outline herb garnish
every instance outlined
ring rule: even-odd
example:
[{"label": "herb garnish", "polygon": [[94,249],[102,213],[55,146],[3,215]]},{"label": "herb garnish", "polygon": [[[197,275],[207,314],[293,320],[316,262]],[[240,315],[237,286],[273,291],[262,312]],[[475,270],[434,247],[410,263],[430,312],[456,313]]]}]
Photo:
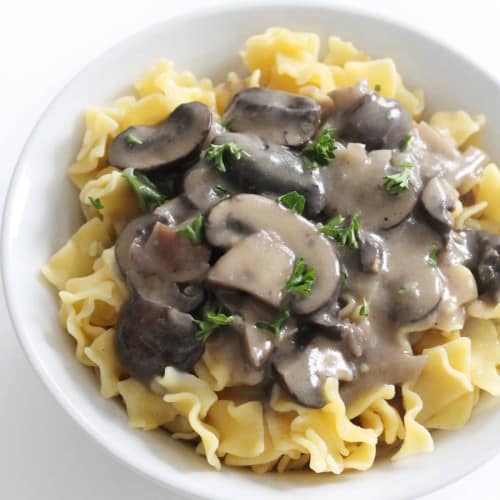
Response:
[{"label": "herb garnish", "polygon": [[436,267],[438,263],[438,253],[439,249],[438,245],[434,244],[433,244],[429,253],[426,258],[426,261],[428,265],[432,267]]},{"label": "herb garnish", "polygon": [[281,331],[283,325],[290,317],[290,311],[287,309],[279,314],[273,321],[259,321],[254,324],[258,328],[265,329],[273,333],[276,338],[279,339]]},{"label": "herb garnish", "polygon": [[368,316],[368,304],[365,298],[364,297],[362,304],[359,309],[359,315],[364,317]]},{"label": "herb garnish", "polygon": [[278,202],[287,208],[299,214],[303,213],[305,206],[305,197],[296,191],[292,191],[283,195],[278,198]]},{"label": "herb garnish", "polygon": [[398,288],[397,293],[401,295],[405,293],[406,293],[406,288],[403,286],[402,286]]},{"label": "herb garnish", "polygon": [[408,162],[403,162],[399,165],[403,170],[397,173],[391,175],[387,175],[383,177],[384,185],[385,190],[390,194],[395,196],[400,194],[403,192],[409,191],[410,169],[413,165]]},{"label": "herb garnish", "polygon": [[299,293],[305,296],[310,296],[312,292],[312,287],[316,278],[316,270],[307,266],[304,258],[300,257],[296,262],[292,273],[285,286],[285,289],[288,290]]},{"label": "herb garnish", "polygon": [[334,136],[334,128],[328,127],[323,129],[317,138],[303,149],[301,155],[306,168],[311,169],[328,166],[335,157],[336,144]]},{"label": "herb garnish", "polygon": [[382,89],[381,85],[380,84],[376,84],[374,87],[374,89],[376,92],[380,92]]},{"label": "herb garnish", "polygon": [[203,239],[203,229],[204,219],[202,214],[199,214],[191,223],[181,229],[177,230],[177,234],[187,237],[192,243],[196,245],[201,243]]},{"label": "herb garnish", "polygon": [[221,312],[219,308],[215,307],[207,312],[204,320],[192,320],[198,326],[198,330],[195,334],[195,338],[200,341],[206,342],[209,337],[218,327],[223,326],[229,325],[233,321],[234,317],[233,316],[229,316]]},{"label": "herb garnish", "polygon": [[214,166],[218,171],[223,173],[226,172],[226,167],[224,161],[224,155],[229,154],[233,155],[239,161],[243,156],[250,157],[250,156],[246,151],[239,147],[233,142],[229,142],[221,145],[211,144],[208,148],[206,154],[206,160]]},{"label": "herb garnish", "polygon": [[356,237],[356,235],[360,228],[359,218],[360,214],[357,211],[352,217],[350,222],[346,226],[344,216],[340,214],[329,220],[327,224],[320,228],[319,231],[332,239],[345,246],[348,246],[354,249],[358,249],[358,243]]},{"label": "herb garnish", "polygon": [[346,287],[348,282],[348,275],[346,270],[344,268],[341,273],[342,286]]},{"label": "herb garnish", "polygon": [[144,142],[131,133],[129,133],[124,136],[124,140],[127,146],[131,149],[135,147],[136,145],[140,145]]},{"label": "herb garnish", "polygon": [[412,138],[411,134],[407,133],[402,140],[399,146],[399,150],[402,152],[406,151],[407,148]]},{"label": "herb garnish", "polygon": [[228,128],[230,125],[232,121],[230,118],[223,118],[220,123],[224,128]]},{"label": "herb garnish", "polygon": [[122,175],[128,182],[135,192],[142,212],[150,212],[160,205],[164,203],[167,199],[164,195],[160,193],[155,185],[144,175],[140,173],[136,173],[133,169],[127,169]]},{"label": "herb garnish", "polygon": [[91,204],[95,209],[100,210],[104,208],[104,206],[101,201],[100,198],[95,198],[91,196],[88,197],[88,198]]},{"label": "herb garnish", "polygon": [[220,198],[225,198],[230,196],[230,192],[225,189],[221,186],[219,185],[215,185],[212,189],[212,190],[215,194],[217,196]]}]

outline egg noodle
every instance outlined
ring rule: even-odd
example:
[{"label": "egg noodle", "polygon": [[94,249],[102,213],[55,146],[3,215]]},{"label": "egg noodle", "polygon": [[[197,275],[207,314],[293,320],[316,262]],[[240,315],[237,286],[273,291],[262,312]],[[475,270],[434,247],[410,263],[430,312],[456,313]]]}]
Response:
[{"label": "egg noodle", "polygon": [[[363,395],[346,407],[339,394],[338,380],[328,378],[324,390],[327,403],[322,409],[305,408],[289,398],[276,384],[267,403],[252,398],[251,391],[229,389],[230,373],[221,353],[210,342],[193,375],[168,367],[156,381],[157,391],[153,392],[124,372],[115,351],[115,329],[119,311],[129,293],[115,265],[113,242],[124,225],[139,213],[136,197],[120,171],[107,163],[107,150],[111,140],[132,124],[152,125],[166,118],[179,104],[196,100],[206,104],[218,118],[238,90],[260,86],[306,95],[322,103],[332,89],[351,86],[363,77],[385,97],[398,99],[418,122],[424,109],[423,91],[407,89],[391,58],[371,59],[351,43],[332,36],[328,41],[328,53],[324,60],[319,60],[319,37],[315,34],[293,32],[276,27],[248,39],[242,57],[249,71],[248,77],[229,72],[226,81],[215,85],[207,78],[197,79],[191,72],[178,72],[171,61],[161,60],[135,84],[135,95],[118,98],[111,107],[89,108],[85,114],[85,134],[76,160],[69,168],[69,176],[80,191],[80,202],[86,221],[42,269],[44,277],[58,289],[60,304],[59,321],[76,342],[76,359],[99,372],[101,395],[106,398],[121,397],[126,407],[130,426],[144,431],[164,427],[174,439],[191,440],[210,465],[219,470],[222,464],[251,467],[256,472],[302,469],[339,474],[348,469],[365,470],[373,465],[378,447],[391,448],[393,460],[434,449],[430,429],[456,430],[466,424],[483,391],[500,397],[500,349],[499,334],[500,306],[475,299],[467,305],[465,318],[459,328],[452,331],[427,330],[412,347],[415,354],[426,354],[427,362],[417,379],[398,386],[386,385]],[[483,229],[500,235],[500,170],[493,164],[488,165],[476,185],[463,188],[472,193],[455,212],[455,228]],[[459,111],[435,113],[428,121],[454,149],[468,145],[484,124],[484,118]],[[99,198],[104,208],[96,210],[89,199]],[[347,297],[346,316],[356,309]]]}]

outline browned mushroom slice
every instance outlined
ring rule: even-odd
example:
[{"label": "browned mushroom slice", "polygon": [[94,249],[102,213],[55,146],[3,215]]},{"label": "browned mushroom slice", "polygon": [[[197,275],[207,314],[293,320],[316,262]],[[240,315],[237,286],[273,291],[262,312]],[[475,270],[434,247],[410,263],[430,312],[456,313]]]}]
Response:
[{"label": "browned mushroom slice", "polygon": [[423,190],[421,196],[421,201],[424,208],[429,217],[431,222],[438,230],[445,231],[449,230],[453,224],[453,219],[451,214],[456,207],[459,196],[457,190],[450,185],[445,179],[434,177],[427,184]]},{"label": "browned mushroom slice", "polygon": [[295,258],[294,253],[287,247],[276,233],[263,231],[259,231],[241,241],[219,259],[209,272],[206,279],[209,284],[229,288],[238,289],[248,293],[268,304],[278,308],[283,300],[283,290],[293,270]]},{"label": "browned mushroom slice", "polygon": [[299,403],[307,407],[320,408],[326,403],[323,392],[323,386],[326,379],[330,377],[345,381],[353,381],[355,370],[352,363],[348,361],[343,353],[339,342],[316,336],[305,347],[280,356],[276,356],[273,363],[279,381],[283,388]]},{"label": "browned mushroom slice", "polygon": [[409,170],[410,179],[408,191],[404,191],[396,195],[389,193],[384,187],[384,177],[393,174],[401,169],[395,169],[390,162],[392,154],[388,151],[376,151],[366,155],[363,147],[358,144],[350,144],[345,150],[339,151],[331,168],[325,169],[321,172],[325,182],[326,196],[326,202],[325,213],[330,216],[340,213],[345,216],[352,216],[355,212],[360,212],[361,225],[365,230],[373,231],[394,227],[410,216],[416,205],[418,200],[417,184],[418,180],[413,169]]},{"label": "browned mushroom slice", "polygon": [[299,146],[306,143],[315,133],[320,123],[321,109],[319,105],[310,98],[282,91],[258,87],[243,90],[235,95],[224,114],[224,120],[231,131],[253,133],[273,143],[291,146]]},{"label": "browned mushroom slice", "polygon": [[227,168],[226,177],[244,192],[250,192],[283,194],[292,191],[297,191],[306,197],[306,212],[312,215],[317,215],[323,209],[325,201],[323,181],[317,169],[311,170],[304,170],[302,162],[298,154],[283,146],[265,142],[254,134],[225,133],[216,137],[214,144],[219,145],[229,143],[233,143],[247,153],[239,158],[229,154],[225,158],[225,164]]},{"label": "browned mushroom slice", "polygon": [[386,269],[387,265],[387,250],[383,239],[376,234],[361,229],[358,233],[358,238],[360,246],[360,256],[361,266],[364,272],[373,273],[377,273]]},{"label": "browned mushroom slice", "polygon": [[196,328],[191,315],[181,312],[170,306],[149,300],[137,295],[123,306],[120,312],[117,328],[116,343],[116,351],[121,364],[127,373],[133,377],[147,384],[157,375],[162,375],[167,366],[172,366],[181,370],[190,371],[204,352],[204,344],[195,338]]},{"label": "browned mushroom slice", "polygon": [[[356,93],[359,99],[352,99],[350,107],[335,107],[329,121],[340,138],[350,142],[364,143],[369,151],[377,149],[393,149],[399,147],[405,136],[412,129],[412,120],[410,115],[399,102],[392,99],[387,99],[374,92],[367,92],[361,90],[352,93],[353,97]],[[330,95],[334,102],[341,101],[344,95],[337,97],[336,92],[346,93],[343,89],[339,91],[334,90]]]},{"label": "browned mushroom slice", "polygon": [[117,136],[111,143],[109,151],[109,163],[114,166],[122,168],[131,168],[143,170],[150,170],[173,166],[182,162],[196,161],[211,128],[212,118],[211,112],[207,106],[198,102],[190,102],[177,107],[166,120],[154,126],[131,126]]},{"label": "browned mushroom slice", "polygon": [[312,287],[312,292],[310,296],[295,299],[292,305],[292,309],[299,314],[308,314],[320,308],[328,302],[340,284],[340,268],[338,259],[331,244],[318,230],[315,225],[292,211],[285,208],[276,202],[262,196],[247,194],[241,194],[223,201],[214,207],[208,215],[205,226],[205,235],[209,243],[215,246],[226,248],[230,248],[249,235],[260,231],[264,231],[277,233],[287,247],[291,249],[297,257],[302,257],[308,265],[316,270],[316,278]]}]

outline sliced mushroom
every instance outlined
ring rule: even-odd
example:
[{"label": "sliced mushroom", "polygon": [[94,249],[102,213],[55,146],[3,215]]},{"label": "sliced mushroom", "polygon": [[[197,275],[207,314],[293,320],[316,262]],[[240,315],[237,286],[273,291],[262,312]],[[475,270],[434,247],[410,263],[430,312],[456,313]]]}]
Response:
[{"label": "sliced mushroom", "polygon": [[340,348],[339,342],[332,341],[323,337],[317,336],[304,348],[293,351],[282,356],[276,356],[273,362],[274,369],[283,388],[302,405],[313,408],[321,408],[325,403],[325,398],[323,392],[323,386],[326,379],[330,377],[345,381],[353,381],[355,370],[352,364],[347,360]]},{"label": "sliced mushroom", "polygon": [[361,227],[369,231],[376,231],[382,229],[388,229],[397,225],[409,217],[417,204],[418,198],[416,171],[410,170],[410,177],[409,190],[396,195],[390,194],[384,187],[384,177],[399,172],[400,168],[395,169],[390,162],[392,154],[388,151],[376,151],[367,155],[362,145],[356,144],[349,144],[347,148],[337,154],[331,168],[323,169],[321,173],[324,179],[326,192],[326,202],[325,213],[330,216],[341,214],[347,217],[360,212]]},{"label": "sliced mushroom", "polygon": [[228,181],[227,176],[220,173],[206,162],[202,160],[188,171],[184,179],[184,193],[187,198],[200,212],[204,213],[212,207],[235,191],[234,186]]},{"label": "sliced mushroom", "polygon": [[360,246],[360,256],[361,266],[364,272],[371,273],[378,273],[387,269],[387,250],[383,239],[376,234],[363,230],[358,230],[358,238]]},{"label": "sliced mushroom", "polygon": [[131,126],[117,136],[111,143],[109,151],[109,163],[114,166],[122,168],[133,168],[143,170],[150,170],[175,166],[182,162],[186,163],[196,161],[211,128],[212,116],[208,107],[200,102],[191,102],[178,106],[169,116],[166,120],[154,126]]},{"label": "sliced mushroom", "polygon": [[310,98],[282,91],[258,87],[243,90],[236,94],[224,114],[224,121],[228,123],[227,127],[232,131],[253,133],[270,142],[290,146],[299,146],[305,144],[315,133],[320,123],[321,109],[319,105]]},{"label": "sliced mushroom", "polygon": [[183,313],[170,306],[146,299],[138,295],[123,306],[120,312],[117,328],[116,345],[116,351],[123,368],[133,377],[147,384],[157,375],[162,375],[167,366],[172,366],[185,371],[190,371],[203,354],[204,344],[195,338],[196,327],[190,314]]},{"label": "sliced mushroom", "polygon": [[199,211],[189,200],[185,195],[181,195],[173,199],[167,201],[155,209],[154,213],[159,219],[172,226],[177,226],[198,215]]},{"label": "sliced mushroom", "polygon": [[[358,142],[366,145],[367,150],[386,149],[398,148],[405,136],[412,129],[412,120],[410,115],[398,101],[384,98],[375,92],[368,93],[358,92],[360,98],[354,101],[350,107],[340,109],[335,107],[329,121],[332,126],[336,131],[338,137],[348,142]],[[335,95],[338,91],[334,90],[330,95],[335,102],[339,100]]]},{"label": "sliced mushroom", "polygon": [[227,169],[227,177],[245,192],[269,192],[277,194],[282,194],[292,191],[297,191],[306,197],[306,211],[311,215],[317,215],[324,207],[324,188],[321,176],[317,169],[304,171],[301,159],[298,155],[285,147],[265,142],[255,135],[248,134],[226,133],[216,137],[214,144],[234,143],[248,154],[242,155],[240,159],[230,154],[226,155],[225,162]]},{"label": "sliced mushroom", "polygon": [[317,229],[313,224],[306,219],[283,207],[276,202],[262,196],[247,194],[241,194],[221,202],[210,211],[205,224],[205,234],[207,239],[212,245],[225,248],[233,247],[240,241],[247,236],[262,230],[277,233],[287,247],[291,249],[297,257],[303,257],[307,265],[316,270],[316,277],[310,296],[294,299],[292,306],[293,310],[300,314],[308,314],[320,308],[328,302],[340,284],[340,268],[338,259],[331,244]]},{"label": "sliced mushroom", "polygon": [[288,280],[293,271],[295,255],[283,242],[276,232],[260,231],[243,239],[222,256],[211,269],[207,276],[206,281],[212,285],[241,290],[276,308],[280,307],[284,295],[283,291]]},{"label": "sliced mushroom", "polygon": [[427,184],[423,190],[421,196],[421,202],[431,222],[438,230],[445,231],[449,230],[453,224],[453,219],[451,213],[455,210],[459,196],[457,191],[445,179],[434,177]]}]

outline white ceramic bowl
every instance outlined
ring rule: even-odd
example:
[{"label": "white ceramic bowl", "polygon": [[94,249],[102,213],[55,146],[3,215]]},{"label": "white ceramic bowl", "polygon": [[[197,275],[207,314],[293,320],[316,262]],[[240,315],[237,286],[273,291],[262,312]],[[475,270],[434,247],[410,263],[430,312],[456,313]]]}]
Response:
[{"label": "white ceramic bowl", "polygon": [[301,474],[263,475],[227,468],[220,473],[213,471],[187,446],[173,440],[164,432],[142,433],[128,428],[124,409],[117,401],[101,399],[93,372],[76,362],[73,342],[57,323],[57,294],[40,278],[39,269],[78,226],[81,219],[76,191],[66,178],[66,169],[75,157],[82,135],[82,109],[91,104],[105,104],[127,91],[126,86],[161,57],[173,58],[179,67],[189,69],[200,75],[221,79],[227,70],[241,67],[238,53],[247,37],[274,25],[318,33],[324,44],[328,35],[335,34],[352,41],[375,56],[392,56],[410,87],[423,86],[427,100],[427,110],[464,108],[487,115],[488,126],[484,135],[484,145],[494,158],[500,159],[500,144],[496,138],[500,130],[499,84],[470,62],[437,42],[410,29],[376,17],[333,7],[313,5],[304,0],[288,6],[241,4],[199,12],[167,20],[124,41],[98,58],[73,79],[52,102],[36,126],[24,149],[10,187],[3,224],[2,245],[2,268],[9,310],[18,335],[31,362],[44,382],[59,402],[88,433],[112,453],[137,470],[177,491],[203,498],[247,499],[316,497],[385,500],[416,497],[463,476],[494,455],[498,448],[499,404],[492,399],[483,399],[466,428],[456,432],[435,434],[436,449],[434,453],[413,457],[397,463],[380,461],[368,472],[347,474],[342,476]]}]

